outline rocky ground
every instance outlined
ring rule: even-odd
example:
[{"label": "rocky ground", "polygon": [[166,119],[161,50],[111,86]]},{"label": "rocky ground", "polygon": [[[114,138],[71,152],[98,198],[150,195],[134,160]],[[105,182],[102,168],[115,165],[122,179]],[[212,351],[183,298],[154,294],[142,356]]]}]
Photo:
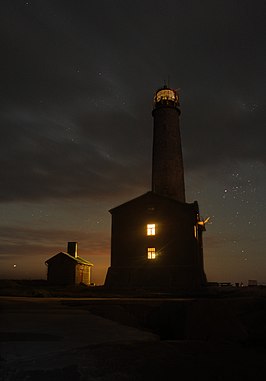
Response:
[{"label": "rocky ground", "polygon": [[264,380],[266,376],[266,301],[264,290],[253,290],[238,294],[234,290],[205,296],[187,296],[183,298],[169,295],[130,296],[105,295],[101,292],[85,297],[79,294],[71,297],[45,297],[38,295],[27,297],[2,296],[0,300],[1,306],[1,327],[0,331],[1,347],[0,358],[1,362],[0,381],[37,381],[47,380],[51,381],[122,380],[193,380],[197,379],[212,380]]}]

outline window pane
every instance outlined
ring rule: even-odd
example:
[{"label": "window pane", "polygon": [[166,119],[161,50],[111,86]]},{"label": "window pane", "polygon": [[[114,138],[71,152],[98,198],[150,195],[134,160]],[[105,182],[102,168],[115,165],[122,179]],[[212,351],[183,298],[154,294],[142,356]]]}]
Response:
[{"label": "window pane", "polygon": [[147,235],[155,235],[155,224],[147,224]]},{"label": "window pane", "polygon": [[155,248],[148,248],[147,251],[148,259],[155,259],[156,257],[156,255]]}]

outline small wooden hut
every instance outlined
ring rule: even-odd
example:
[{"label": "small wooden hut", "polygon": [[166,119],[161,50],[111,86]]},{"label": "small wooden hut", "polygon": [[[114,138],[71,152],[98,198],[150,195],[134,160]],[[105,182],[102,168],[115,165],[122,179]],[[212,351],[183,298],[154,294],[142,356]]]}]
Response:
[{"label": "small wooden hut", "polygon": [[48,266],[47,277],[48,282],[52,284],[69,285],[77,285],[81,284],[90,285],[91,283],[91,269],[93,265],[92,263],[78,256],[77,246],[77,242],[68,242],[67,252],[61,252],[48,259],[45,263]]}]

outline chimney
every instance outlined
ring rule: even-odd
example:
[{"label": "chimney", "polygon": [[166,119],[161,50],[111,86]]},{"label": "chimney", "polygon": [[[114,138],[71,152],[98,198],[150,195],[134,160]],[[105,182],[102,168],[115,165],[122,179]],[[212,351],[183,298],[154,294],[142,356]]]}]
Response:
[{"label": "chimney", "polygon": [[67,253],[71,255],[75,258],[77,258],[78,254],[77,253],[77,244],[78,246],[77,242],[68,242],[67,251]]}]

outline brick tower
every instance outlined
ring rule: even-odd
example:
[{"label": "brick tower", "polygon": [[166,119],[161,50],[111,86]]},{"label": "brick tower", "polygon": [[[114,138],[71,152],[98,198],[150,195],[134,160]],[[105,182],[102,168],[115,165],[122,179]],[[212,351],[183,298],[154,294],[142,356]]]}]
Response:
[{"label": "brick tower", "polygon": [[185,202],[185,196],[184,173],[182,151],[181,139],[179,123],[179,117],[180,113],[178,95],[174,90],[170,89],[165,86],[165,87],[157,91],[154,98],[154,108],[152,114],[154,119],[153,142],[152,178],[152,191],[160,195],[172,198],[181,202]]}]

